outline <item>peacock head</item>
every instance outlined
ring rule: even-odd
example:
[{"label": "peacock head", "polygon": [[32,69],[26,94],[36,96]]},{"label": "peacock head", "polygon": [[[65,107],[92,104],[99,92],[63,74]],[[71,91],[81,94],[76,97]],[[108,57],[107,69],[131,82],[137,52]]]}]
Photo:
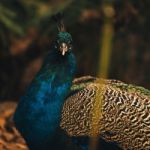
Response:
[{"label": "peacock head", "polygon": [[55,46],[56,50],[57,48],[61,53],[63,57],[66,53],[71,51],[72,49],[72,39],[71,35],[67,32],[63,31],[64,32],[59,32],[56,38]]}]

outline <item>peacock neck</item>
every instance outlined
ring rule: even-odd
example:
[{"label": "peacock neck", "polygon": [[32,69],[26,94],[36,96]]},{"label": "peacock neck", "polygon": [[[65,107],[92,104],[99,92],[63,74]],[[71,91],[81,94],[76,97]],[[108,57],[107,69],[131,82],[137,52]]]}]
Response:
[{"label": "peacock neck", "polygon": [[[47,146],[46,142],[51,140],[55,134],[55,132],[59,126],[62,106],[66,97],[69,93],[73,78],[75,73],[76,63],[74,55],[70,52],[64,57],[57,57],[56,53],[55,55],[49,54],[46,59],[41,69],[36,76],[32,82],[24,96],[22,98],[16,110],[14,117],[14,119],[16,126],[21,133],[24,138],[31,149],[37,149],[38,146],[43,148],[43,145]],[[37,144],[37,142],[41,142],[41,146]],[[43,149],[44,150],[47,148]]]}]

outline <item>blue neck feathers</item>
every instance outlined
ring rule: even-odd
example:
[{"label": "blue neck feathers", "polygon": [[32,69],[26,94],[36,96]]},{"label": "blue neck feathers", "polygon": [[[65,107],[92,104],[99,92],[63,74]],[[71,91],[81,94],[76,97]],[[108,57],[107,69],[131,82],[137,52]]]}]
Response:
[{"label": "blue neck feathers", "polygon": [[64,101],[69,92],[75,72],[76,64],[75,57],[71,51],[68,52],[63,56],[59,54],[56,51],[52,50],[47,56],[43,65],[41,69],[36,76],[32,82],[24,96],[21,99],[14,115],[14,119],[16,127],[20,132],[26,141],[30,149],[39,150],[37,149],[48,150],[48,144],[52,139],[59,125],[61,113],[61,109]]}]

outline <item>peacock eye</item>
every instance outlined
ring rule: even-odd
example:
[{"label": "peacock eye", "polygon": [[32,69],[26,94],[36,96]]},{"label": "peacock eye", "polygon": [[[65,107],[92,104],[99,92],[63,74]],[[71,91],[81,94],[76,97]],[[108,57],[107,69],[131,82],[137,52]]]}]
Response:
[{"label": "peacock eye", "polygon": [[68,48],[71,49],[72,49],[72,41],[68,41]]},{"label": "peacock eye", "polygon": [[73,42],[69,41],[68,40],[68,44],[71,44]]},{"label": "peacock eye", "polygon": [[61,41],[57,40],[57,44],[61,43],[59,42]]},{"label": "peacock eye", "polygon": [[68,44],[68,48],[71,49],[72,49],[72,45],[70,44]]}]

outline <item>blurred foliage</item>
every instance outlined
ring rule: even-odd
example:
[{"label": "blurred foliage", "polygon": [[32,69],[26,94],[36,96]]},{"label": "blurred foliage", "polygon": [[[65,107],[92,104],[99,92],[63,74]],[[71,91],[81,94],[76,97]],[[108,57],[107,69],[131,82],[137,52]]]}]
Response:
[{"label": "blurred foliage", "polygon": [[[77,57],[78,67],[77,76],[86,75],[96,75],[99,61],[99,49],[102,47],[100,42],[102,37],[103,24],[105,19],[103,10],[102,9],[102,4],[103,0],[95,0],[91,1],[83,0],[81,1],[71,0],[2,0],[0,2],[0,66],[1,70],[0,75],[0,99],[6,99],[14,97],[18,97],[29,83],[39,68],[42,63],[44,53],[48,50],[51,42],[57,31],[55,23],[52,21],[51,16],[60,11],[64,11],[67,30],[72,34],[74,41],[74,51]],[[138,84],[150,88],[150,44],[149,46],[150,38],[149,34],[150,19],[149,21],[150,13],[149,8],[150,4],[149,0],[140,1],[128,0],[105,0],[112,3],[115,13],[112,21],[114,28],[112,50],[108,78],[115,78],[129,83]]]}]

